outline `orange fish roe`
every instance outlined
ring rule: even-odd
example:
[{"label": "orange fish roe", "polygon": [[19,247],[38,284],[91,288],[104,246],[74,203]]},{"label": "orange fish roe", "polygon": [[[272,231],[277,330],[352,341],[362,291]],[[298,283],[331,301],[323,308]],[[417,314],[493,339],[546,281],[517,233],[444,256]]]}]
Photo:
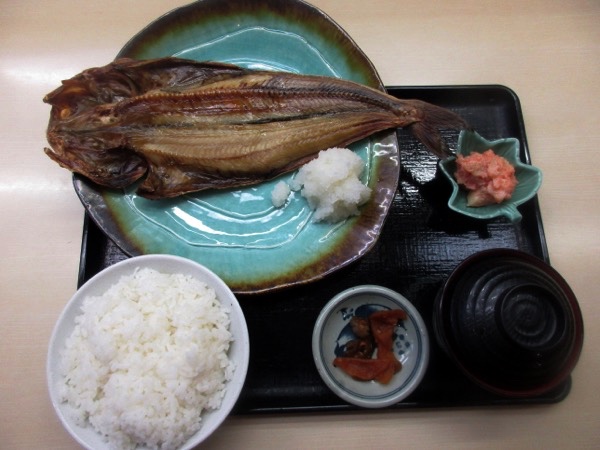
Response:
[{"label": "orange fish roe", "polygon": [[467,205],[473,207],[478,207],[502,202],[511,198],[513,192],[518,182],[515,175],[515,168],[503,157],[495,154],[490,148],[482,153],[473,152],[468,156],[457,155],[457,168],[455,175],[458,184],[464,186],[469,192],[467,196]]}]

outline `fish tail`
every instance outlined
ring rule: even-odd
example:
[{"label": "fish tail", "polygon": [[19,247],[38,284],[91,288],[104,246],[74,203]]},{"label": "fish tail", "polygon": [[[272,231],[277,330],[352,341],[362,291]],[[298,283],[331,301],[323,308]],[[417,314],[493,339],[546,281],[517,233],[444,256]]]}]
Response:
[{"label": "fish tail", "polygon": [[441,134],[440,130],[452,130],[469,129],[470,127],[464,119],[457,114],[447,109],[418,100],[412,100],[410,101],[419,113],[417,120],[408,127],[413,135],[430,151],[437,156],[441,158],[445,158],[451,154]]}]

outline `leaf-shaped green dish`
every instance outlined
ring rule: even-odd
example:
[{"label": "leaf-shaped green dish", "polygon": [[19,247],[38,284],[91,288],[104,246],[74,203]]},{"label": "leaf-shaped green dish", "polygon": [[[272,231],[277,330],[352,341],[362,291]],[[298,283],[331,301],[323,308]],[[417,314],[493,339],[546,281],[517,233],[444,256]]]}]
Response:
[{"label": "leaf-shaped green dish", "polygon": [[491,148],[496,154],[505,158],[515,167],[515,173],[518,183],[510,200],[497,204],[478,207],[467,206],[467,191],[459,186],[454,175],[456,171],[456,157],[450,157],[439,162],[441,170],[451,183],[453,190],[448,203],[449,208],[457,212],[473,218],[487,220],[503,216],[514,223],[518,223],[522,217],[517,207],[534,197],[541,186],[542,174],[539,169],[531,165],[520,162],[520,145],[517,138],[507,138],[491,141],[487,140],[474,131],[462,130],[459,136],[456,154],[467,156],[474,152],[482,153]]}]

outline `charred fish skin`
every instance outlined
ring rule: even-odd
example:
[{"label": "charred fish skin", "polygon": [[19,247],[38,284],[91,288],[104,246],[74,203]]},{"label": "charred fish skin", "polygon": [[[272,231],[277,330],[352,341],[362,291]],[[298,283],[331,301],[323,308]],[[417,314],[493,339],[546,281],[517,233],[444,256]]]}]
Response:
[{"label": "charred fish skin", "polygon": [[52,106],[46,137],[51,148],[44,148],[45,153],[62,167],[85,176],[99,185],[120,189],[128,186],[144,176],[148,170],[147,160],[127,145],[127,130],[109,123],[110,111],[122,101],[157,90],[168,92],[182,91],[191,86],[201,85],[204,81],[239,75],[247,70],[229,64],[208,62],[200,65],[182,59],[171,58],[140,61],[129,59],[118,60],[103,67],[88,69],[70,79],[63,81],[61,86],[45,96],[43,101]]},{"label": "charred fish skin", "polygon": [[417,100],[401,100],[369,87],[337,78],[281,72],[255,71],[224,63],[200,62],[169,57],[143,61],[120,59],[103,67],[85,70],[43,98],[52,108],[47,134],[50,147],[44,151],[61,166],[87,177],[98,184],[112,188],[122,188],[144,177],[136,193],[149,198],[164,198],[207,189],[245,186],[258,183],[296,169],[326,148],[347,145],[386,129],[408,127],[425,146],[438,155],[444,155],[444,144],[438,129],[465,128],[466,124],[460,117],[448,110]]}]

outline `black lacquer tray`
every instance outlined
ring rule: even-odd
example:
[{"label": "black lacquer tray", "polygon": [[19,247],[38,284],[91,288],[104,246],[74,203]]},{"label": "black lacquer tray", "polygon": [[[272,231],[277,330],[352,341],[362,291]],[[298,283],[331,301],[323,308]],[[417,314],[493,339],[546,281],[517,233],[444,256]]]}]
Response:
[{"label": "black lacquer tray", "polygon": [[[515,248],[549,261],[537,196],[520,207],[523,218],[517,225],[502,219],[484,222],[458,215],[446,207],[451,190],[449,183],[437,171],[437,158],[431,155],[405,130],[398,130],[402,168],[399,188],[379,240],[373,249],[358,261],[314,283],[269,294],[238,297],[245,314],[250,334],[251,354],[247,379],[234,413],[331,411],[356,409],[333,394],[321,380],[312,359],[311,339],[314,322],[323,306],[337,293],[352,286],[363,284],[378,284],[397,291],[412,301],[428,325],[432,346],[429,367],[423,382],[408,399],[390,408],[463,406],[559,402],[567,396],[571,385],[570,379],[553,391],[539,397],[514,399],[498,397],[480,389],[458,371],[437,346],[431,326],[432,307],[437,290],[454,267],[471,254],[490,248]],[[503,86],[388,87],[388,93],[401,98],[417,98],[454,110],[463,116],[479,134],[490,140],[507,137],[517,137],[521,145],[521,156],[524,163],[530,161],[520,103],[514,92]],[[79,279],[80,285],[102,269],[128,257],[85,216]],[[447,133],[450,148],[456,144],[457,134]]]}]

